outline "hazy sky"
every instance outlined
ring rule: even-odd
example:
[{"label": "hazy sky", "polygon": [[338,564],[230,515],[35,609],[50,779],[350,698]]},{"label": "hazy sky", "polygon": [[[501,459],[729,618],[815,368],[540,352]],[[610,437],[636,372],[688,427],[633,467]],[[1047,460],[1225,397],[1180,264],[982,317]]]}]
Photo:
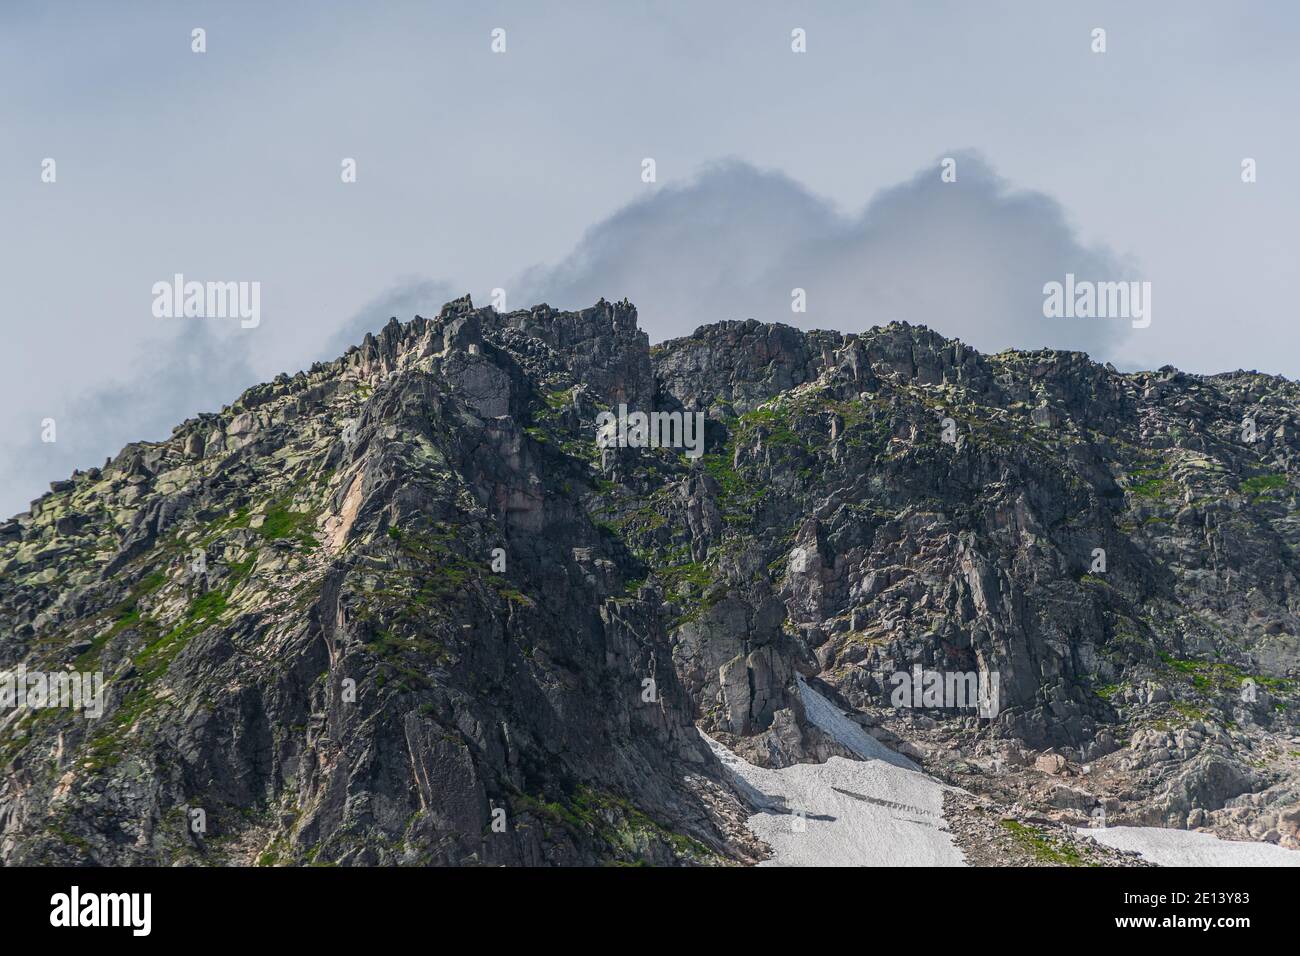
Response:
[{"label": "hazy sky", "polygon": [[[745,317],[854,331],[895,318],[924,323],[982,348],[1072,346],[1125,367],[1171,364],[1199,372],[1248,367],[1300,377],[1300,337],[1294,332],[1300,188],[1291,166],[1300,146],[1300,8],[1291,3],[652,2],[388,3],[6,3],[0,6],[0,256],[4,374],[0,376],[0,515],[13,513],[74,467],[91,467],[129,440],[165,437],[184,417],[228,403],[246,386],[334,355],[391,316],[435,311],[447,297],[505,287],[511,309],[545,299],[563,308],[630,296],[653,340],[688,332],[701,322]],[[1042,285],[1066,273],[1152,282],[1152,326],[1135,331],[1122,321],[1043,318]],[[191,279],[260,281],[262,324],[249,330],[232,320],[154,318],[151,287],[179,271]],[[958,159],[958,182],[939,182],[940,159]],[[808,313],[790,313],[790,289],[807,289]],[[1258,160],[1258,183],[1241,183],[1242,158]],[[342,158],[356,158],[358,182],[340,182]],[[45,417],[57,420],[58,442],[39,441]],[[192,28],[206,29],[207,53],[191,52]],[[807,53],[790,51],[793,28],[807,30]],[[641,182],[643,157],[656,159],[657,183]],[[56,160],[57,182],[41,183],[41,161]],[[1105,54],[1091,52],[1093,28],[1107,30]],[[489,49],[495,27],[506,29],[506,53]]]}]

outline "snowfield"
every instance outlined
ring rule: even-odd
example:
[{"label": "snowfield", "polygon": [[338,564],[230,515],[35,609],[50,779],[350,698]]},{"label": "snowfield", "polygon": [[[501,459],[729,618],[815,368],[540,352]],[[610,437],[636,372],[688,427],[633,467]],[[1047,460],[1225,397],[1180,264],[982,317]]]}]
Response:
[{"label": "snowfield", "polygon": [[883,746],[800,679],[800,686],[809,720],[863,759],[830,758],[825,764],[802,764],[775,770],[753,766],[702,732],[707,742],[759,811],[746,822],[750,830],[772,848],[774,856],[760,866],[964,866],[963,858],[946,829],[942,815],[943,785],[919,771],[913,763]]},{"label": "snowfield", "polygon": [[[699,732],[758,811],[746,821],[750,831],[772,848],[773,856],[759,866],[965,866],[963,857],[946,828],[941,809],[945,785],[922,772],[912,761],[886,748],[800,679],[800,691],[809,720],[862,759],[833,757],[823,764],[800,764],[778,770],[753,766],[703,732]],[[1080,833],[1110,847],[1137,852],[1158,866],[1300,866],[1300,853],[1265,843],[1225,841],[1207,833],[1150,827],[1119,827],[1103,829],[1080,828]]]},{"label": "snowfield", "polygon": [[1267,843],[1222,840],[1210,833],[1153,827],[1116,827],[1101,829],[1082,828],[1080,832],[1103,844],[1123,850],[1137,851],[1144,858],[1160,866],[1178,867],[1185,866],[1211,867],[1216,866],[1300,866],[1300,853]]}]

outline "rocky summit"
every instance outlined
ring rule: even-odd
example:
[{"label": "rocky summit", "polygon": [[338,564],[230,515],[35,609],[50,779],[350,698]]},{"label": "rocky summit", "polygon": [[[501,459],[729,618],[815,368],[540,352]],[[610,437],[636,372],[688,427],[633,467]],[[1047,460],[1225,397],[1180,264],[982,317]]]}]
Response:
[{"label": "rocky summit", "polygon": [[[846,721],[945,786],[946,826],[986,864],[1086,861],[1072,834],[1087,824],[1163,826],[1300,849],[1300,387],[1261,373],[1119,372],[1072,351],[980,353],[927,329],[897,323],[852,335],[730,320],[652,347],[627,301],[573,312],[476,310],[466,297],[433,317],[391,322],[338,360],[248,390],[226,409],[185,421],[167,441],[132,443],[101,467],[75,473],[0,528],[0,861],[9,864],[748,865],[772,854],[746,822],[759,808],[717,753],[773,770],[861,756],[810,716],[807,700],[830,701]],[[598,441],[597,418],[619,407],[621,430],[655,414],[656,441]],[[703,454],[687,455],[673,429],[695,412],[704,414]],[[85,699],[66,701],[75,674]]]}]

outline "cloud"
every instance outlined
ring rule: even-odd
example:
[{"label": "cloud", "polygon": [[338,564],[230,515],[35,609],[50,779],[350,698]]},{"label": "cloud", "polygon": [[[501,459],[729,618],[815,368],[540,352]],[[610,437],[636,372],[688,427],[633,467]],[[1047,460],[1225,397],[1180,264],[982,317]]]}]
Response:
[{"label": "cloud", "polygon": [[[753,318],[815,328],[856,331],[897,319],[925,325],[986,351],[1047,346],[1085,350],[1101,358],[1119,358],[1126,330],[1123,320],[1049,320],[1043,317],[1043,285],[1073,272],[1079,279],[1109,280],[1133,277],[1133,269],[1107,251],[1082,245],[1058,202],[1040,193],[1013,190],[976,153],[956,153],[958,177],[955,183],[942,183],[937,162],[907,182],[879,193],[858,216],[844,216],[784,175],[734,161],[710,167],[686,185],[666,187],[625,207],[588,231],[573,252],[555,267],[530,269],[516,281],[512,302],[546,301],[559,309],[587,306],[600,297],[633,300],[653,341],[690,334],[697,326],[726,319]],[[807,313],[791,312],[792,289],[806,291]]]},{"label": "cloud", "polygon": [[665,187],[624,207],[586,232],[573,252],[554,268],[536,267],[511,283],[512,302],[545,302],[559,308],[583,307],[600,299],[628,299],[638,306],[642,324],[655,340],[688,334],[702,323],[753,316],[791,322],[789,285],[784,284],[796,251],[843,234],[847,229],[832,207],[781,173],[761,171],[746,163],[733,161],[709,167],[688,185]]},{"label": "cloud", "polygon": [[[67,478],[73,471],[99,465],[132,441],[154,441],[168,438],[177,424],[203,411],[216,411],[234,401],[242,392],[263,379],[253,368],[251,331],[216,329],[208,320],[179,320],[174,335],[151,341],[129,366],[140,371],[134,380],[93,388],[40,415],[55,418],[57,442],[42,443],[40,419],[33,418],[27,437],[0,447],[0,521],[25,507],[46,490],[51,480]],[[367,331],[379,329],[393,315],[405,320],[417,313],[435,315],[444,303],[461,294],[445,283],[413,278],[402,280],[350,317],[324,342],[303,355],[302,368],[316,360],[333,360],[361,341]]]},{"label": "cloud", "polygon": [[250,346],[247,331],[217,332],[209,320],[179,320],[176,332],[170,337],[152,340],[129,366],[136,371],[134,379],[95,388],[70,399],[63,407],[50,410],[47,416],[55,419],[56,442],[41,442],[41,421],[33,419],[28,439],[11,443],[0,452],[0,516],[26,509],[28,503],[48,489],[49,480],[67,478],[73,471],[98,465],[132,441],[167,439],[175,426],[200,411],[217,411],[259,380],[249,362]]},{"label": "cloud", "polygon": [[[1083,247],[1060,205],[1045,194],[1013,190],[977,153],[957,153],[958,181],[941,183],[937,162],[906,182],[881,192],[858,215],[845,215],[789,177],[736,160],[714,164],[685,184],[662,186],[593,225],[560,263],[527,269],[506,286],[510,308],[546,302],[557,308],[585,308],[601,298],[632,300],[652,341],[690,334],[697,326],[727,319],[754,318],[812,328],[858,331],[897,319],[928,326],[983,350],[1048,347],[1079,349],[1124,366],[1125,321],[1044,319],[1042,286],[1073,272],[1079,279],[1112,280],[1133,277],[1133,270],[1106,250]],[[0,464],[0,514],[21,508],[53,479],[98,463],[130,441],[163,439],[186,417],[227,404],[258,380],[250,362],[248,338],[201,321],[184,322],[173,337],[157,342],[134,366],[145,371],[135,380],[89,391],[57,414],[58,443],[42,444],[36,421],[26,444],[6,449]],[[446,280],[411,277],[398,282],[339,325],[329,337],[305,345],[302,364],[336,358],[393,316],[431,315],[464,291]],[[791,289],[806,290],[807,313],[791,312]]]},{"label": "cloud", "polygon": [[465,294],[447,282],[416,277],[407,277],[400,280],[389,289],[369,302],[343,323],[315,353],[317,360],[330,361],[342,355],[352,346],[359,344],[367,332],[377,332],[392,316],[407,322],[417,313],[426,317],[435,316],[445,303]]}]

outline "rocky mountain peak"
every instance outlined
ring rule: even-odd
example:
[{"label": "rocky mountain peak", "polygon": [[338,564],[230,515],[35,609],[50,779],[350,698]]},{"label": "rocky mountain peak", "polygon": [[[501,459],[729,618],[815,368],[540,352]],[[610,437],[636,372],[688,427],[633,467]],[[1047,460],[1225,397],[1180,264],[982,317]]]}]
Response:
[{"label": "rocky mountain peak", "polygon": [[[878,742],[982,799],[1066,822],[1092,818],[1194,828],[1296,845],[1299,646],[1296,384],[1255,373],[1118,372],[1073,351],[983,353],[906,322],[845,333],[727,320],[652,347],[628,301],[574,311],[477,309],[466,295],[430,318],[393,319],[340,358],[250,389],[220,412],[191,417],[163,441],[132,443],[101,467],[75,473],[0,528],[0,667],[30,673],[103,675],[102,712],[25,705],[0,711],[0,858],[7,862],[718,863],[755,861],[767,852],[742,824],[752,806],[699,732],[758,766],[777,768],[853,754],[807,715],[808,687]],[[619,442],[601,447],[597,422],[620,411],[653,418],[654,443],[624,419]],[[683,446],[687,415],[703,424],[699,456]],[[995,701],[945,697],[966,680]]]}]

